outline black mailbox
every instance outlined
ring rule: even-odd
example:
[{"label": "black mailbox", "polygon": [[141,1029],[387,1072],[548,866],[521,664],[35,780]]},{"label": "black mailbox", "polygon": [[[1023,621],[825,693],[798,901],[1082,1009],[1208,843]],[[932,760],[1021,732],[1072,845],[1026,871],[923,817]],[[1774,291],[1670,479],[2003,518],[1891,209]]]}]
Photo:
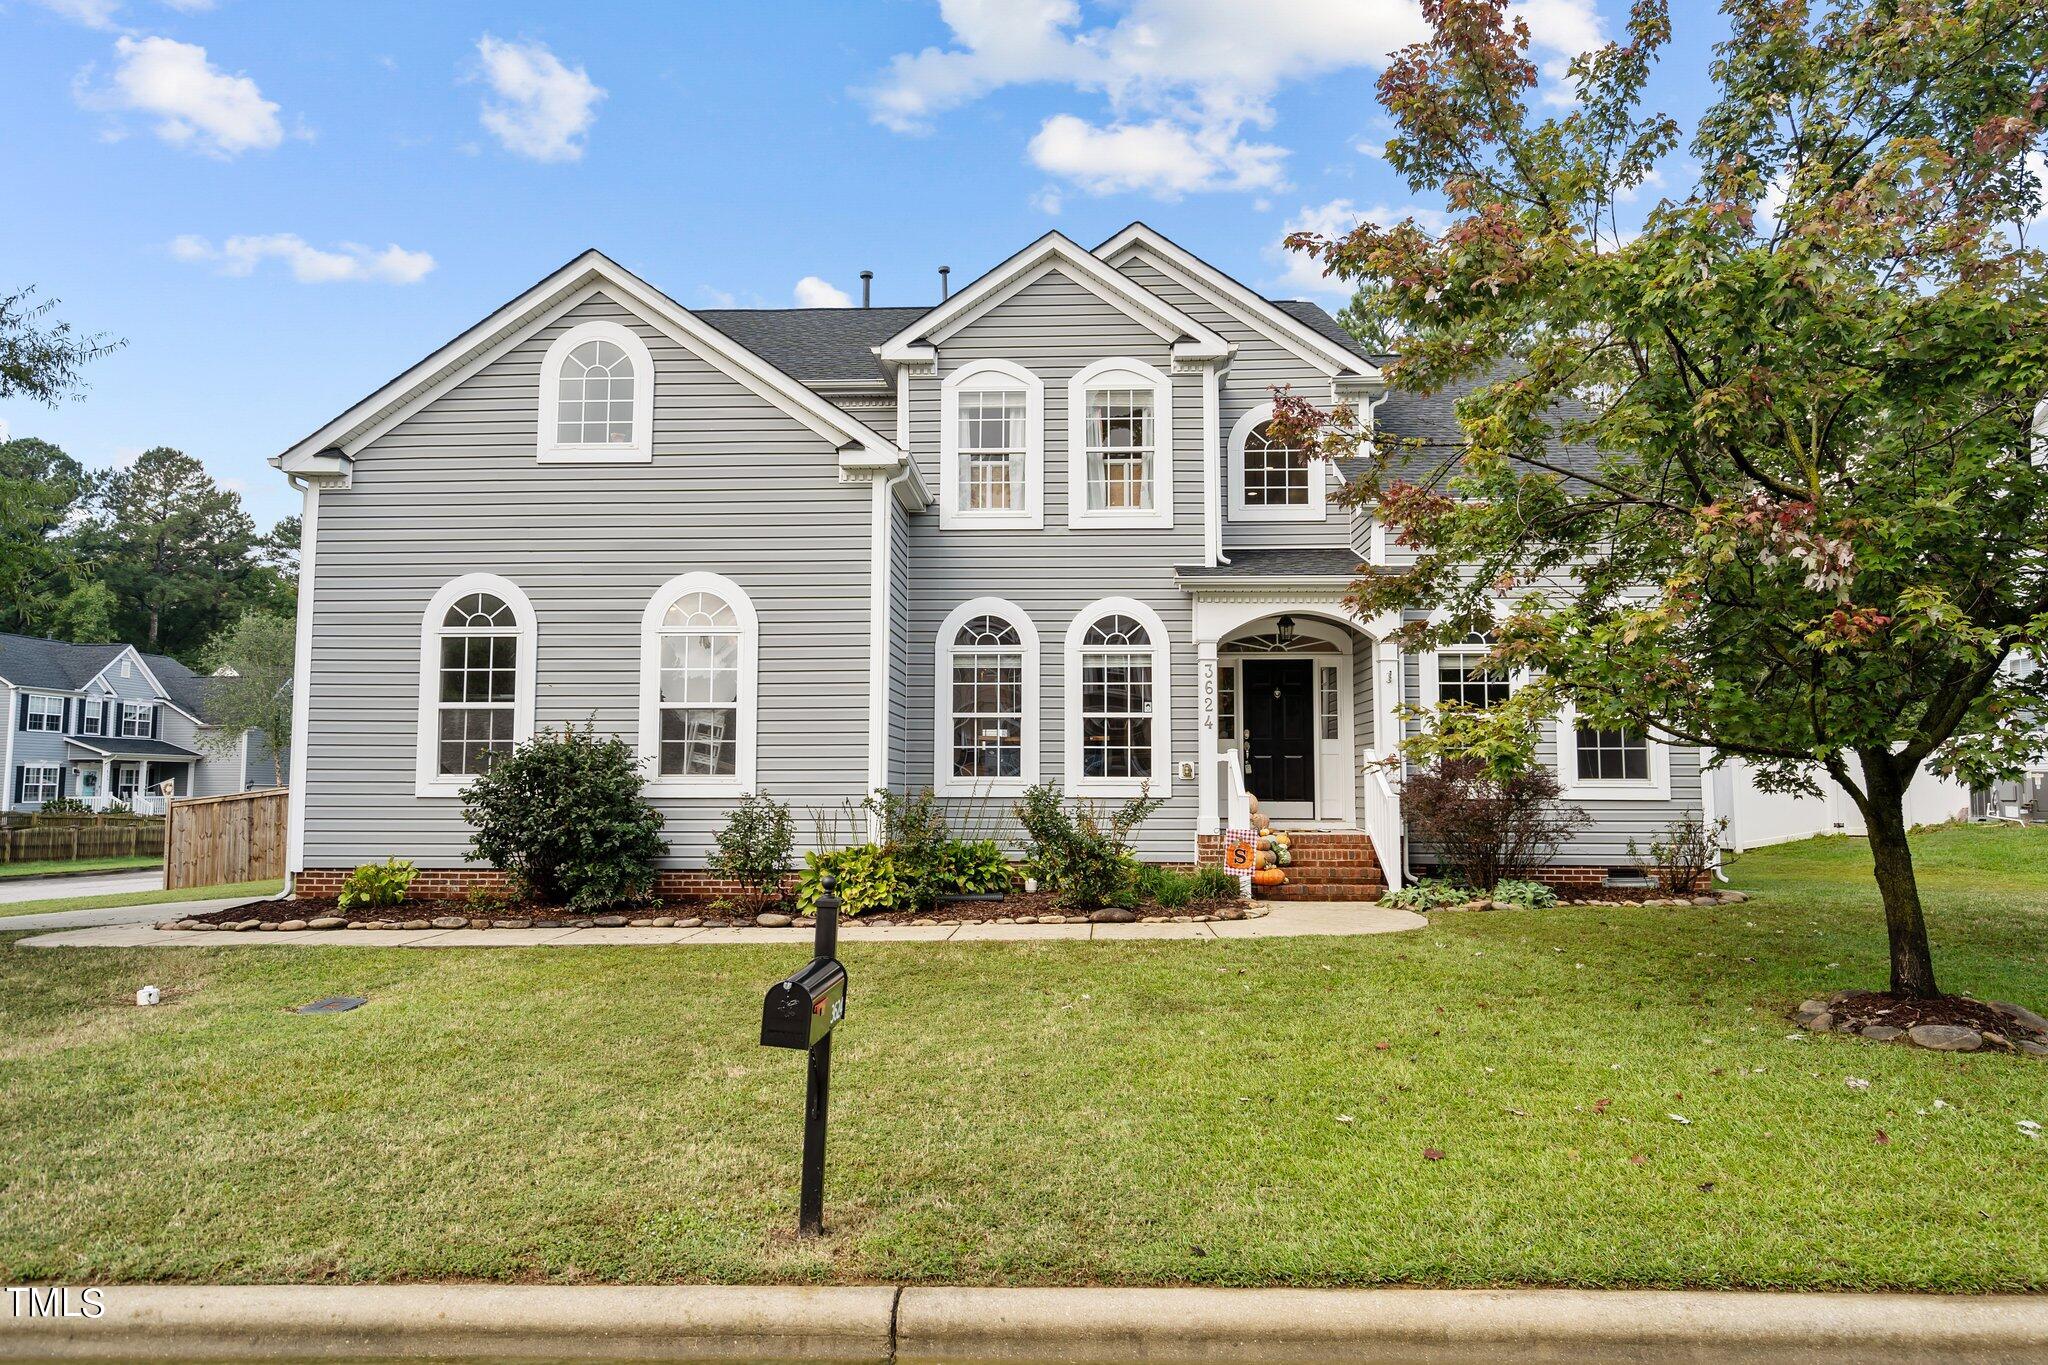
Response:
[{"label": "black mailbox", "polygon": [[769,988],[763,1003],[761,1045],[806,1050],[825,1040],[845,1013],[847,981],[845,969],[835,958],[817,957],[795,974]]}]

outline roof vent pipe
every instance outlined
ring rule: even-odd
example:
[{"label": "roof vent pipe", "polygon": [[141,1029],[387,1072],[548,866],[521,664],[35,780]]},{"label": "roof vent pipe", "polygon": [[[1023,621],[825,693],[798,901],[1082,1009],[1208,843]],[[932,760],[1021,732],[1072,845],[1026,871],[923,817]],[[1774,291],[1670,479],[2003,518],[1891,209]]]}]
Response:
[{"label": "roof vent pipe", "polygon": [[862,270],[860,274],[862,285],[862,302],[861,306],[865,309],[871,307],[871,287],[874,274],[873,270]]},{"label": "roof vent pipe", "polygon": [[949,281],[950,267],[942,265],[938,270],[941,282],[941,301],[945,302],[949,297],[950,292]]}]

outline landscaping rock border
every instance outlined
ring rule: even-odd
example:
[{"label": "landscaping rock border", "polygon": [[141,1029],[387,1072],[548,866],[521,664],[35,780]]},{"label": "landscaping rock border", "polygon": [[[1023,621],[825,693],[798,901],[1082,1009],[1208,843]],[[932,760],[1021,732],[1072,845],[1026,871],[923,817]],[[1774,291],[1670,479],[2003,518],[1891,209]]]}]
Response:
[{"label": "landscaping rock border", "polygon": [[1795,1023],[1811,1033],[1845,1033],[1876,1042],[1894,1042],[1941,1052],[2005,1051],[2048,1060],[2048,1020],[2024,1007],[2000,1001],[1978,1001],[1965,997],[1948,997],[1934,1002],[1901,1001],[1882,993],[1848,990],[1836,992],[1825,1001],[1808,998],[1794,1012]]},{"label": "landscaping rock border", "polygon": [[[1554,904],[1558,906],[1620,908],[1702,908],[1745,903],[1752,898],[1747,893],[1734,890],[1724,890],[1693,896],[1653,896],[1636,899],[1593,898],[1560,896]],[[1512,902],[1481,898],[1466,902],[1433,908],[1426,913],[1446,911],[1492,911],[1526,909],[1531,908]]]}]

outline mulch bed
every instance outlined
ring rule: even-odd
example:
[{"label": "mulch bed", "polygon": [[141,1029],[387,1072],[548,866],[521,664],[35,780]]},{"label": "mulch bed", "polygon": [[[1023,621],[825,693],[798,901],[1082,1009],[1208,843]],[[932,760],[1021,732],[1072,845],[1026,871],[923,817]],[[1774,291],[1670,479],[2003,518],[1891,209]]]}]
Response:
[{"label": "mulch bed", "polygon": [[1932,999],[1904,998],[1881,992],[1853,991],[1829,998],[1828,1005],[1838,1031],[1882,1025],[1905,1029],[1924,1024],[1955,1025],[2008,1037],[2034,1035],[2010,1017],[1982,1001],[1949,995]]},{"label": "mulch bed", "polygon": [[2019,1006],[1964,997],[1906,998],[1882,992],[1847,990],[1834,993],[1825,1001],[1807,1000],[1795,1012],[1792,1019],[1802,1028],[1819,1033],[1849,1033],[1875,1041],[1907,1043],[1940,1051],[1971,1052],[1986,1049],[2048,1058],[2048,1021]]},{"label": "mulch bed", "polygon": [[[437,920],[461,919],[466,927],[477,929],[641,925],[659,919],[685,927],[760,927],[758,916],[724,903],[714,909],[710,898],[667,898],[658,903],[603,915],[572,912],[561,907],[508,901],[481,915],[463,899],[413,899],[377,911],[342,912],[335,897],[297,897],[281,901],[267,900],[167,921],[162,927],[224,927],[254,921],[258,926],[340,919],[351,927],[455,927],[433,924]],[[932,911],[872,913],[841,921],[848,924],[960,924],[994,922],[1087,922],[1089,913],[1061,909],[1050,893],[1017,893],[996,901],[971,900],[943,902]],[[1248,908],[1236,900],[1218,900],[1171,908],[1143,904],[1133,914],[1148,923],[1245,918]],[[763,906],[769,914],[793,916],[793,903]],[[808,926],[808,918],[781,921]]]}]

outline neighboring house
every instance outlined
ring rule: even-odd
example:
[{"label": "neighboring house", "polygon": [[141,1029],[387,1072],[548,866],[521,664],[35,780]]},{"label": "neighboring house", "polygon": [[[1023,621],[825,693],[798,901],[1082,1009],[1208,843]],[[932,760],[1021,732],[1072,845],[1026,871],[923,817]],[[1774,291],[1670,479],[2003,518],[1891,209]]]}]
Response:
[{"label": "neighboring house", "polygon": [[0,761],[7,783],[2,810],[35,810],[54,798],[78,799],[99,810],[118,802],[145,813],[162,813],[161,783],[171,782],[174,796],[214,795],[276,785],[268,742],[261,732],[244,731],[232,752],[217,756],[199,743],[199,733],[215,728],[207,721],[206,679],[174,659],[115,644],[75,644],[0,633],[0,694],[4,694],[7,725]]},{"label": "neighboring house", "polygon": [[[436,869],[461,869],[469,839],[458,793],[486,763],[541,728],[582,721],[637,744],[677,871],[698,869],[739,793],[761,789],[824,821],[874,788],[935,789],[970,827],[1002,830],[1014,795],[1039,780],[1111,802],[1145,791],[1166,799],[1135,840],[1148,860],[1216,857],[1224,830],[1244,825],[1247,786],[1271,816],[1375,856],[1393,881],[1406,863],[1398,794],[1370,763],[1398,742],[1400,706],[1454,696],[1483,705],[1513,684],[1482,669],[1485,640],[1418,655],[1392,641],[1397,619],[1356,620],[1343,598],[1361,564],[1397,565],[1404,557],[1366,514],[1337,505],[1335,471],[1267,439],[1273,388],[1369,406],[1381,430],[1458,441],[1455,396],[1391,392],[1376,361],[1315,304],[1264,298],[1139,223],[1091,251],[1051,232],[932,308],[689,310],[596,251],[583,254],[273,460],[305,493],[290,865],[307,888],[330,887],[348,867],[395,854]],[[1541,749],[1592,822],[1560,852],[1559,880],[1601,880],[1685,811],[1716,813],[1698,751],[1562,720]]]}]

